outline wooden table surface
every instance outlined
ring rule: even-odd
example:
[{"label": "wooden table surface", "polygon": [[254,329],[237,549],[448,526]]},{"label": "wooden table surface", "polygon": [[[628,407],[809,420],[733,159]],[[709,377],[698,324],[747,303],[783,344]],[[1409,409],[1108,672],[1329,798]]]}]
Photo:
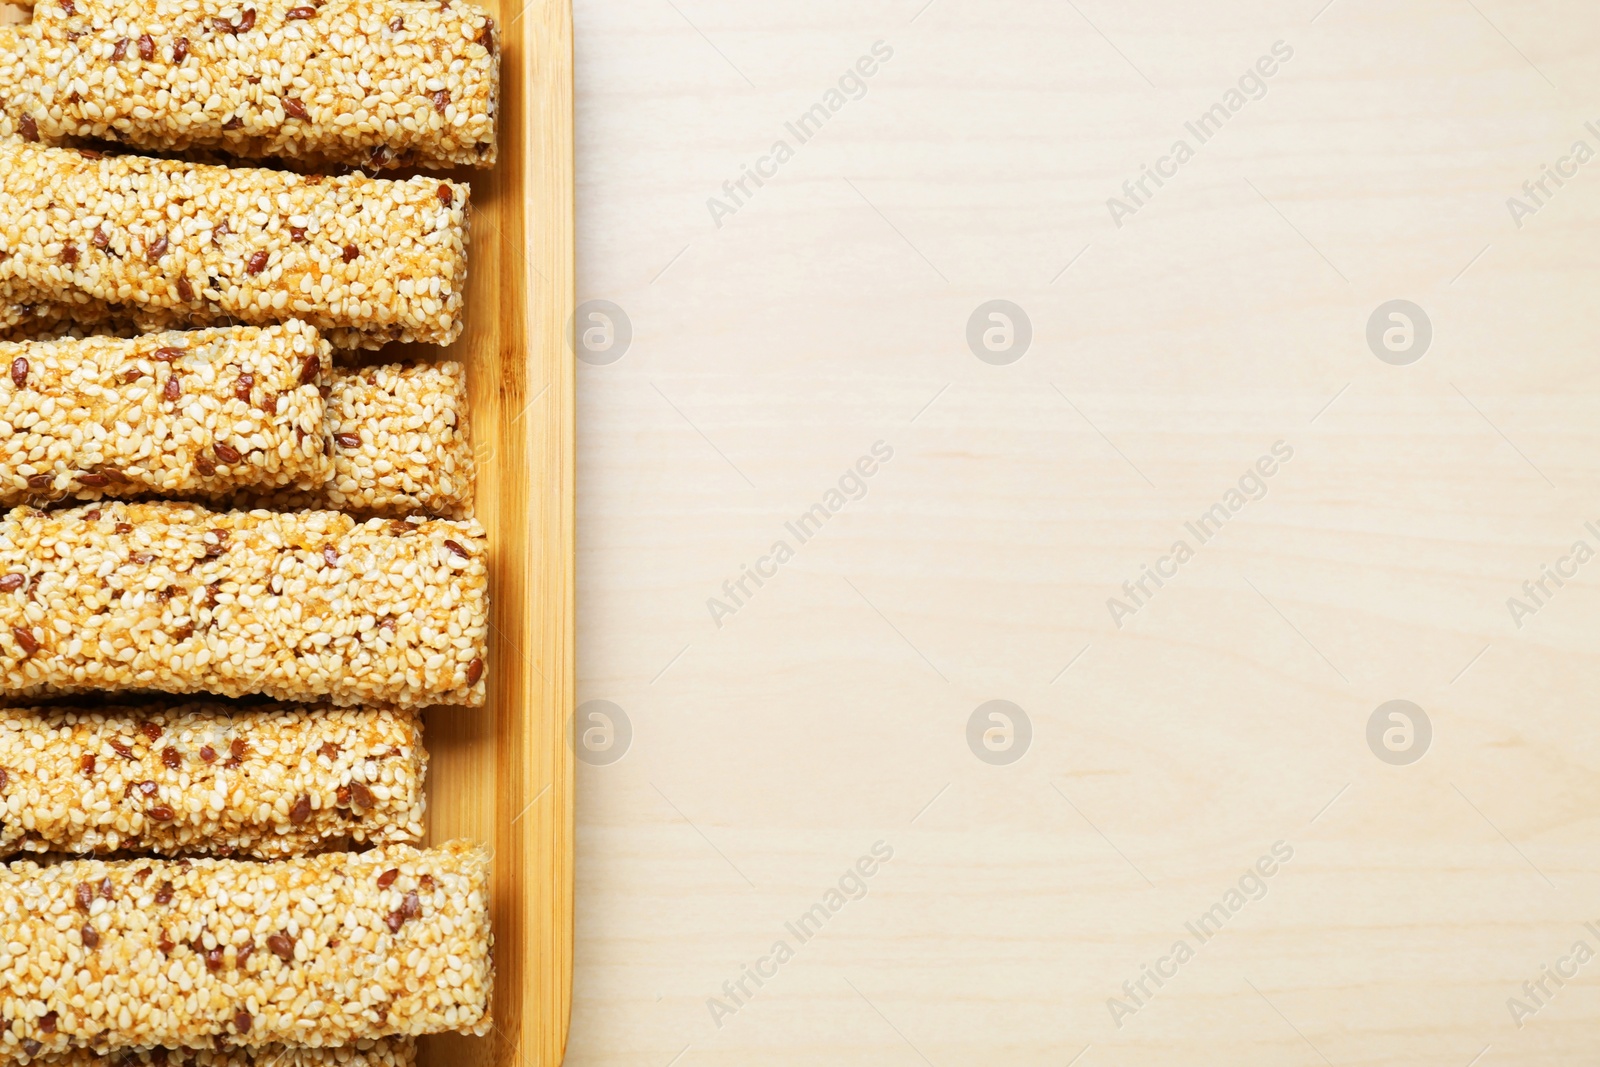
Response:
[{"label": "wooden table surface", "polygon": [[576,975],[569,1062],[575,1065],[1433,1065],[1576,1064],[1600,1039],[1600,318],[1600,10],[1581,0],[1044,0],[751,3],[746,0],[577,0],[579,302],[579,393],[579,751]]}]

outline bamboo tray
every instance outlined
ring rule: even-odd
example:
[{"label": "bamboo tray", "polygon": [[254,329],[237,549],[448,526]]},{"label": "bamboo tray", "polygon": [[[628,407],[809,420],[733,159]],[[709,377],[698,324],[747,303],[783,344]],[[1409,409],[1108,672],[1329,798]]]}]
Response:
[{"label": "bamboo tray", "polygon": [[[451,175],[471,185],[471,233],[466,330],[444,354],[467,367],[478,474],[476,509],[489,534],[491,623],[488,699],[483,709],[441,708],[427,713],[425,737],[431,756],[429,783],[429,842],[469,836],[494,847],[491,903],[495,942],[494,1032],[485,1039],[446,1035],[421,1040],[421,1067],[555,1067],[563,1059],[570,1007],[573,930],[573,826],[574,766],[570,735],[574,690],[574,541],[575,365],[568,339],[575,301],[571,0],[474,0],[494,14],[503,34],[499,161],[490,172],[463,170]],[[0,25],[26,22],[29,6],[0,0]],[[395,346],[411,354],[440,357],[435,347]]]},{"label": "bamboo tray", "polygon": [[466,331],[446,354],[467,366],[478,471],[477,511],[489,534],[492,615],[488,699],[482,709],[440,708],[428,713],[430,839],[470,836],[493,846],[492,903],[496,968],[493,1034],[484,1038],[444,1036],[422,1040],[423,1067],[554,1067],[563,1059],[570,1006],[573,929],[573,752],[569,738],[574,688],[574,538],[575,366],[566,335],[575,308],[571,0],[476,0],[492,11],[503,32],[499,162],[490,172],[461,171],[473,190]]}]

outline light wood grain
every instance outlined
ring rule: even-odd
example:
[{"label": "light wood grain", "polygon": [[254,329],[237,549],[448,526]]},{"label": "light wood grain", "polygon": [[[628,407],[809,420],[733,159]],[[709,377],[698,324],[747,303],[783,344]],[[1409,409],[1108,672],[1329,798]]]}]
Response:
[{"label": "light wood grain", "polygon": [[496,940],[495,1032],[485,1039],[442,1037],[423,1040],[424,1067],[552,1067],[562,1061],[570,1007],[573,897],[573,760],[569,737],[574,672],[574,370],[564,326],[572,316],[574,294],[571,21],[569,0],[534,0],[525,6],[489,1],[503,32],[500,162],[490,173],[462,172],[472,186],[472,240],[466,333],[447,353],[467,366],[479,474],[477,512],[490,533],[492,628],[488,702],[483,709],[436,709],[428,714],[426,738],[434,759],[430,771],[430,836],[435,840],[466,836],[493,842],[492,915]]},{"label": "light wood grain", "polygon": [[[578,767],[578,946],[570,1062],[575,1067],[880,1067],[1225,1065],[1561,1067],[1591,1058],[1600,1024],[1600,960],[1518,1029],[1505,1003],[1600,920],[1600,560],[1517,630],[1505,602],[1600,518],[1600,160],[1517,230],[1504,202],[1600,115],[1600,10],[1575,0],[1335,0],[1231,0],[906,0],[894,3],[578,0],[580,297],[616,301],[633,319],[633,348],[611,366],[580,365],[579,701],[614,700],[633,720],[633,746],[618,763]],[[1117,230],[1104,205],[1280,38],[1296,56],[1136,217]],[[1280,438],[1296,452],[1252,503],[1119,630],[1104,606]],[[1296,855],[1137,1015],[1116,1026],[1107,1004],[1281,838]],[[895,57],[719,229],[705,206],[880,38]],[[705,607],[880,438],[896,456],[719,629]],[[729,1019],[706,1007],[880,838],[895,857]],[[1362,336],[1373,308],[1396,296],[1423,304],[1436,326],[1432,350],[1410,368],[1380,364]],[[1393,697],[1417,701],[1434,721],[1433,748],[1412,767],[1386,766],[1366,746],[1367,717]],[[1008,368],[979,363],[962,337],[969,313],[996,296],[1029,310],[1034,346]],[[991,698],[1015,700],[1033,718],[1032,748],[1009,768],[981,764],[964,740],[969,714]]]}]

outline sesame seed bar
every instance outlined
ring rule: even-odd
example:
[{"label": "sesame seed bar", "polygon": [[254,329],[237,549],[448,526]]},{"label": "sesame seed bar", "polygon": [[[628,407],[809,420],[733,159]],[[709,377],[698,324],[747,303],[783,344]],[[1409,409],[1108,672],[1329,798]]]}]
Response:
[{"label": "sesame seed bar", "polygon": [[458,362],[379,365],[333,377],[326,407],[327,432],[332,442],[332,477],[305,476],[290,486],[263,492],[251,491],[236,504],[284,509],[311,507],[392,516],[422,513],[457,519],[471,517],[476,468],[469,429],[465,371]]},{"label": "sesame seed bar", "polygon": [[340,512],[215,512],[189,503],[110,501],[51,513],[20,506],[0,520],[0,699],[112,689],[266,697],[290,702],[419,707],[433,704],[482,705],[485,695],[487,612],[486,537],[475,521],[355,519]]},{"label": "sesame seed bar", "polygon": [[16,1059],[32,1048],[53,1054],[79,1044],[100,1052],[156,1046],[175,1048],[280,1044],[321,1047],[381,1037],[454,1031],[487,1034],[492,973],[487,884],[488,850],[456,841],[429,851],[396,844],[362,853],[331,853],[264,863],[229,859],[15,862],[0,871],[0,1009],[11,1024],[0,1036],[0,1056]]},{"label": "sesame seed bar", "polygon": [[490,166],[495,162],[499,67],[498,32],[493,18],[475,4],[432,0],[92,0],[38,0],[31,25],[11,31],[10,67],[0,58],[0,83],[14,86],[9,105],[18,134],[54,144],[73,139],[108,140],[159,153],[212,148],[242,158],[286,158],[318,166],[345,164],[372,169],[394,166]]},{"label": "sesame seed bar", "polygon": [[128,850],[170,855],[205,854],[272,859],[344,844],[418,844],[422,841],[427,757],[417,712],[289,706],[235,709],[212,702],[170,707],[61,707],[0,709],[0,855],[52,852],[103,855]]},{"label": "sesame seed bar", "polygon": [[[0,439],[0,503],[17,504],[67,496],[85,499],[158,495],[226,502],[232,507],[323,508],[394,517],[419,513],[458,519],[471,517],[475,477],[464,369],[456,362],[381,365],[335,375],[328,381],[326,404],[310,385],[296,389],[326,414],[312,432],[304,418],[291,418],[287,402],[269,389],[259,368],[251,372],[264,414],[275,398],[277,426],[269,422],[259,432],[280,451],[259,446],[244,453],[245,466],[230,465],[212,452],[184,443],[198,433],[200,442],[223,438],[224,448],[235,448],[225,409],[221,427],[207,428],[184,415],[185,409],[162,400],[162,364],[155,363],[156,378],[103,390],[97,385],[119,353],[189,344],[191,353],[226,355],[225,339],[264,339],[280,351],[286,343],[277,333],[294,335],[295,375],[304,370],[301,335],[314,339],[317,332],[293,319],[281,327],[220,329],[115,338],[87,333],[65,318],[45,315],[23,333],[38,338],[27,345],[0,341],[0,430],[16,424],[7,408],[32,403],[5,373],[17,356],[40,368],[38,352],[85,352],[85,363],[64,373],[59,393],[102,392],[125,401],[120,422],[108,412],[78,404],[51,420],[34,419],[31,438]],[[99,467],[122,471],[117,458],[103,455],[107,443],[139,458],[127,481],[98,487]],[[46,447],[56,475],[49,485],[32,485],[44,472],[30,460]],[[209,390],[225,408],[238,408],[226,376]],[[124,410],[139,399],[154,419]],[[194,345],[198,337],[217,342],[207,349]],[[31,390],[38,382],[32,369],[24,379]],[[74,473],[89,474],[91,484],[80,484]],[[283,448],[293,449],[288,463],[278,456]],[[228,366],[235,379],[244,368]]]},{"label": "sesame seed bar", "polygon": [[416,1042],[410,1038],[383,1038],[350,1045],[316,1048],[270,1045],[257,1048],[242,1047],[172,1050],[164,1048],[119,1050],[108,1054],[79,1048],[61,1054],[36,1056],[31,1062],[46,1067],[414,1067],[416,1060]]},{"label": "sesame seed bar", "polygon": [[129,339],[107,337],[0,343],[0,502],[8,505],[67,497],[90,499],[144,495],[217,495],[244,487],[275,487],[302,481],[326,481],[332,466],[323,449],[324,400],[318,388],[325,368],[332,367],[332,351],[311,327],[293,320],[281,325],[153,334]]},{"label": "sesame seed bar", "polygon": [[298,317],[320,330],[335,348],[374,348],[392,340],[450,344],[460,335],[466,271],[467,185],[433,178],[386,180],[355,174],[333,177],[46,148],[14,140],[0,142],[0,302],[16,305],[55,303],[97,311],[105,306],[124,309],[147,328],[232,324],[265,325]]}]

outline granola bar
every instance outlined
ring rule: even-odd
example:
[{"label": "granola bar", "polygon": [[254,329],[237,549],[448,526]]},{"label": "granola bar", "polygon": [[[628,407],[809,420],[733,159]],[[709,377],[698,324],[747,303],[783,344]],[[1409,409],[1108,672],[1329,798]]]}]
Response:
[{"label": "granola bar", "polygon": [[422,839],[427,758],[419,715],[411,711],[284,706],[235,709],[212,702],[171,707],[41,708],[0,709],[0,856],[49,852],[104,855],[126,849],[167,855],[206,854],[271,859],[341,844],[419,844]]},{"label": "granola bar", "polygon": [[472,514],[475,466],[469,430],[465,371],[458,362],[380,365],[334,376],[327,401],[326,418],[332,456],[331,477],[311,475],[278,489],[246,492],[235,504],[276,508],[330,508],[366,514],[401,516],[417,513],[464,519]]},{"label": "granola bar", "polygon": [[0,142],[0,305],[53,303],[101,316],[110,308],[126,313],[146,328],[228,324],[264,325],[298,318],[319,329],[335,348],[374,348],[393,340],[449,344],[460,335],[466,271],[466,184],[433,178],[386,180],[355,174],[333,177],[46,148],[15,140]]},{"label": "granola bar", "polygon": [[325,481],[332,470],[321,437],[325,403],[318,388],[332,353],[313,328],[293,320],[281,325],[162,333],[127,339],[108,337],[0,343],[0,503],[11,504],[65,497],[88,499],[144,495],[213,496],[238,489]]},{"label": "granola bar", "polygon": [[458,840],[432,850],[393,845],[359,854],[333,853],[265,863],[227,859],[74,860],[47,866],[20,860],[0,870],[0,1000],[10,1025],[0,1036],[0,1058],[64,1053],[76,1044],[103,1053],[125,1048],[291,1045],[323,1048],[382,1037],[447,1032],[488,1033],[491,977],[487,849]]},{"label": "granola bar", "polygon": [[81,139],[118,142],[149,151],[219,150],[242,158],[285,158],[319,166],[341,163],[364,168],[490,166],[495,162],[499,67],[498,31],[493,18],[473,3],[426,0],[118,0],[39,0],[30,25],[0,31],[0,85],[10,86],[5,107],[16,135],[55,145]]},{"label": "granola bar", "polygon": [[486,534],[475,521],[355,519],[340,512],[214,512],[190,503],[109,501],[51,513],[21,506],[0,519],[0,696],[12,699],[95,690],[137,690],[241,696],[258,693],[278,700],[355,705],[483,704],[487,627]]}]

